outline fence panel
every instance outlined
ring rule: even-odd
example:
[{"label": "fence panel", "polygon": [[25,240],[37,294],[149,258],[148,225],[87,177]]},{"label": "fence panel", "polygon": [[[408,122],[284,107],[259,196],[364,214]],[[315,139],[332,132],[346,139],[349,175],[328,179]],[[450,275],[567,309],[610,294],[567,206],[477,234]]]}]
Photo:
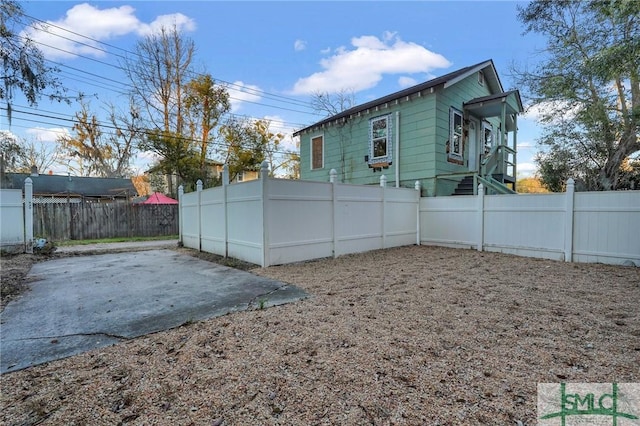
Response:
[{"label": "fence panel", "polygon": [[630,260],[640,266],[640,191],[621,191],[617,192],[600,192],[576,193],[574,201],[574,228],[573,251],[574,260],[578,262],[589,262],[618,263],[622,261]]},{"label": "fence panel", "polygon": [[335,256],[383,248],[384,217],[383,212],[383,188],[378,186],[362,186],[341,184],[336,186],[335,211],[335,225],[336,229]]},{"label": "fence panel", "polygon": [[484,232],[483,250],[558,260],[564,260],[564,242],[565,230],[566,198],[565,194],[521,194],[517,195],[493,195],[484,197]]},{"label": "fence panel", "polygon": [[420,199],[420,243],[426,245],[437,245],[456,248],[477,248],[478,213],[478,199],[474,196],[456,196],[454,197],[426,197]]},{"label": "fence panel", "polygon": [[25,242],[23,197],[21,189],[0,189],[0,246],[3,250],[14,251],[23,251]]},{"label": "fence panel", "polygon": [[269,264],[279,264],[333,256],[333,184],[318,182],[283,180],[274,179],[269,181],[268,190],[268,220],[267,225],[269,232]]},{"label": "fence panel", "polygon": [[401,188],[385,188],[384,195],[384,247],[386,248],[416,244],[417,240],[416,236],[417,230],[419,192],[413,189]]},{"label": "fence panel", "polygon": [[212,253],[224,255],[226,251],[226,234],[225,187],[218,187],[201,192],[200,200],[201,212],[200,221],[201,225],[201,250]]},{"label": "fence panel", "polygon": [[178,231],[178,205],[147,205],[141,204],[135,205],[128,203],[118,202],[116,203],[72,203],[64,204],[58,203],[34,204],[34,236],[55,240],[66,240],[95,239],[125,237],[143,237],[177,235]]},{"label": "fence panel", "polygon": [[257,264],[262,266],[264,259],[264,239],[263,216],[262,180],[255,180],[234,185],[227,185],[227,220],[228,252],[229,256]]},{"label": "fence panel", "polygon": [[193,192],[191,193],[183,194],[181,197],[181,203],[180,218],[182,225],[182,230],[181,241],[185,247],[196,249],[200,249],[199,210],[199,192]]}]

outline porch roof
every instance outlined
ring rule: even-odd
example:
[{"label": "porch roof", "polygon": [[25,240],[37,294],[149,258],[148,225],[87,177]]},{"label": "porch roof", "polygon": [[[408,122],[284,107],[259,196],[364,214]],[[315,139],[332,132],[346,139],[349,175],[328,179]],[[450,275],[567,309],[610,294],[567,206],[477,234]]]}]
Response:
[{"label": "porch roof", "polygon": [[509,132],[515,130],[515,121],[512,116],[524,111],[520,95],[518,90],[513,90],[507,92],[499,93],[482,97],[476,98],[464,103],[464,109],[480,117],[500,117],[502,113],[502,105],[506,104],[506,114],[508,115],[506,127]]}]

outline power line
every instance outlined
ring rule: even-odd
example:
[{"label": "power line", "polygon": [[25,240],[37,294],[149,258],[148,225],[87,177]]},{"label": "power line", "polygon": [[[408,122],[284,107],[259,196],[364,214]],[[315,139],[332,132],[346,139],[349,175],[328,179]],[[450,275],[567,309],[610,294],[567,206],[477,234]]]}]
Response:
[{"label": "power line", "polygon": [[[237,87],[237,90],[244,91],[248,93],[252,93],[285,103],[289,103],[315,110],[311,103],[288,97],[281,95],[270,93],[265,91],[244,86],[211,76],[216,80],[232,87]],[[64,28],[57,25],[23,13],[24,16],[42,24],[53,27],[102,45],[125,52],[125,53],[137,56],[144,60],[149,60],[136,52],[133,52],[119,47]],[[34,29],[45,32],[54,36],[62,38],[99,51],[105,52],[126,60],[125,56],[119,55],[86,43],[68,38],[61,35],[42,28],[34,28]],[[88,59],[93,59],[71,52],[66,52]],[[191,72],[194,76],[202,76],[202,74]],[[111,64],[109,66],[122,69]],[[292,111],[306,113],[301,111],[291,110]],[[36,43],[44,44],[36,41]],[[312,114],[318,115],[316,112]],[[47,46],[56,49],[58,48]]]},{"label": "power line", "polygon": [[[239,114],[229,112],[224,115],[228,115],[231,118],[250,121],[256,121],[260,120],[264,121],[268,121],[273,127],[283,129],[289,131],[303,126],[305,124],[282,121],[276,121]],[[36,111],[33,113],[26,111],[21,111],[21,113],[26,114],[32,114],[45,113],[65,116],[68,117],[68,114],[61,113],[57,111],[43,110],[42,108],[38,108],[24,105],[13,105],[12,108],[15,107],[33,111]],[[99,119],[98,124],[103,125]],[[75,117],[75,114],[72,116]]]},{"label": "power line", "polygon": [[[75,123],[77,120],[73,118],[57,117],[47,114],[29,112],[13,109],[12,113],[24,114],[43,118]],[[45,121],[19,117],[14,115],[11,120],[17,120],[52,126],[56,126],[58,123],[45,122]],[[216,141],[211,141],[207,143],[210,146],[215,145],[225,149],[231,148],[231,145]],[[201,141],[181,136],[174,136],[175,138],[186,142],[199,144]],[[98,122],[98,126],[102,129],[105,128],[118,131],[120,129],[116,126],[104,124]],[[140,130],[140,131],[135,132],[145,136],[152,136],[155,134],[148,130]],[[117,136],[117,133],[102,131],[103,134],[111,136]],[[273,151],[273,153],[280,154],[288,154],[291,152],[283,151]],[[0,110],[4,110],[7,111],[7,108],[0,108]]]}]

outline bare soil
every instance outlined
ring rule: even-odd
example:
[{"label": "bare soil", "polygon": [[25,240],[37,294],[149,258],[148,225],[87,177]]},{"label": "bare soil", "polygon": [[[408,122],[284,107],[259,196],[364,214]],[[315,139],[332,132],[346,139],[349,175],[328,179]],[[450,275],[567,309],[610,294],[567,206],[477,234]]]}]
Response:
[{"label": "bare soil", "polygon": [[450,425],[536,425],[536,385],[540,382],[640,382],[640,268],[558,262],[476,251],[412,246],[277,267],[257,268],[251,272],[300,286],[313,295],[305,300],[282,306],[236,313],[176,328],[73,357],[1,376],[0,423],[10,425],[44,424],[264,425]]}]

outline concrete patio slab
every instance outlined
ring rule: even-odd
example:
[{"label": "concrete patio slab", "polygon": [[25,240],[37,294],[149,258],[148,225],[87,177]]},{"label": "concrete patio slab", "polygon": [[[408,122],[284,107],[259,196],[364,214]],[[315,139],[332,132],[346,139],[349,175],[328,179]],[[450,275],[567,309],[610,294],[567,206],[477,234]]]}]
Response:
[{"label": "concrete patio slab", "polygon": [[265,307],[287,303],[305,298],[309,294],[294,286],[202,260],[169,249],[142,251],[62,258],[35,264],[29,274],[31,290],[7,305],[0,319],[0,372],[4,373],[66,357],[140,336],[176,327],[190,321],[200,320],[257,307],[261,300]]}]

